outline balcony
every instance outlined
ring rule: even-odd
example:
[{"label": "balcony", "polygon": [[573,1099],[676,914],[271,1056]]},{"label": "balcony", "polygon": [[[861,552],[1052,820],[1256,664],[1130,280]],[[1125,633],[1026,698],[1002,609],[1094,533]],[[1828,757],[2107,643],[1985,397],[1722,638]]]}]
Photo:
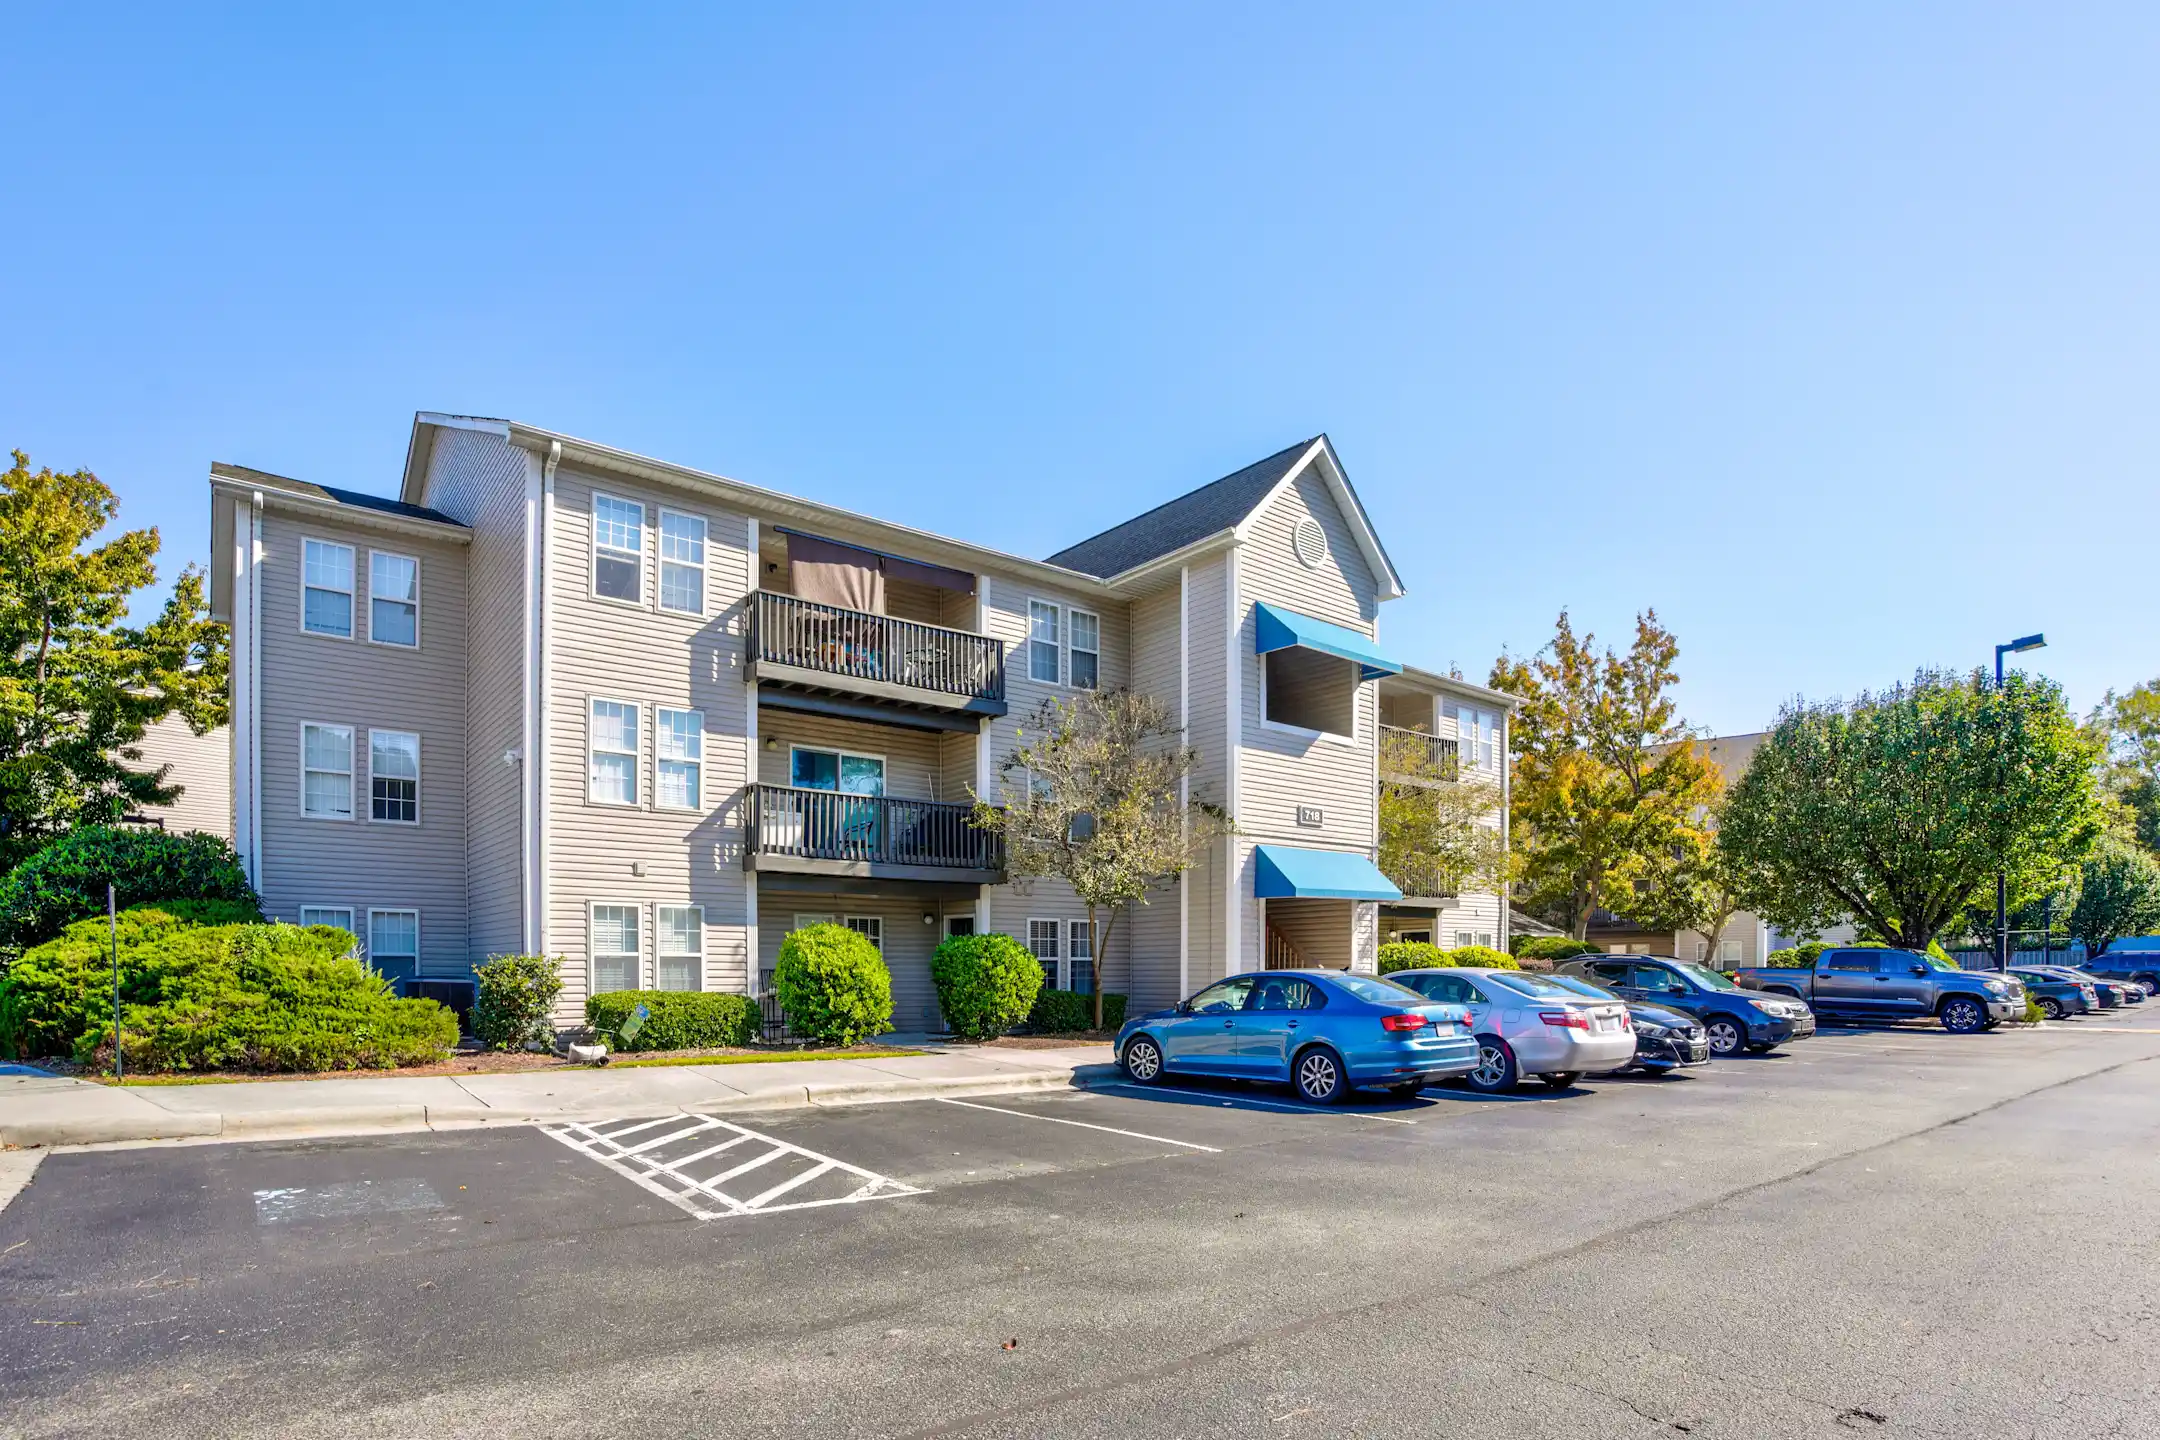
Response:
[{"label": "balcony", "polygon": [[847,609],[762,589],[756,595],[750,655],[761,703],[785,708],[900,724],[928,730],[977,730],[981,717],[1006,714],[1003,641],[922,621]]},{"label": "balcony", "polygon": [[1459,778],[1458,744],[1455,739],[1438,737],[1425,732],[1383,724],[1380,728],[1379,771],[1383,781],[1416,784],[1436,784],[1453,782]]},{"label": "balcony", "polygon": [[1380,866],[1383,873],[1404,895],[1401,903],[1415,905],[1451,903],[1458,897],[1458,888],[1454,882],[1440,877],[1436,869],[1424,864],[1399,862],[1391,863],[1383,856]]},{"label": "balcony", "polygon": [[1002,838],[974,826],[969,805],[760,784],[751,789],[746,867],[757,871],[863,880],[938,882],[969,885],[998,884],[1005,878]]}]

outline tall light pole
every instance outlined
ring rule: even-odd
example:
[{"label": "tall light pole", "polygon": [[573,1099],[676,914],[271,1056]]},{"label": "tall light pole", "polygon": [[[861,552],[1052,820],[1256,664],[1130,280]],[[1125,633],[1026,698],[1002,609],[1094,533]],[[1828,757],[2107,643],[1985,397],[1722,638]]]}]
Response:
[{"label": "tall light pole", "polygon": [[[1997,883],[1996,932],[1995,938],[1996,964],[1998,971],[2006,971],[2009,957],[2009,934],[2007,924],[2007,875],[1999,869]],[[2008,653],[2023,653],[2044,647],[2046,642],[2043,634],[2036,633],[1994,647],[1995,667],[1995,683],[1999,692],[2004,684],[2004,656]]]}]

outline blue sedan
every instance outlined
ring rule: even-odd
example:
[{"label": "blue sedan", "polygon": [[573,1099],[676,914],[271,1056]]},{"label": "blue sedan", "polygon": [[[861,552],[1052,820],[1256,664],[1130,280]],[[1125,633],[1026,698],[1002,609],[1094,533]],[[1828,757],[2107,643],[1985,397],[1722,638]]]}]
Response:
[{"label": "blue sedan", "polygon": [[1292,1084],[1302,1099],[1319,1105],[1340,1100],[1357,1087],[1383,1087],[1406,1099],[1431,1082],[1469,1072],[1478,1064],[1478,1046],[1464,1005],[1437,1002],[1389,980],[1339,970],[1269,970],[1234,976],[1209,986],[1176,1006],[1127,1020],[1119,1034],[1116,1054],[1125,1074],[1136,1083],[1151,1084],[1170,1074],[1209,1075]]}]

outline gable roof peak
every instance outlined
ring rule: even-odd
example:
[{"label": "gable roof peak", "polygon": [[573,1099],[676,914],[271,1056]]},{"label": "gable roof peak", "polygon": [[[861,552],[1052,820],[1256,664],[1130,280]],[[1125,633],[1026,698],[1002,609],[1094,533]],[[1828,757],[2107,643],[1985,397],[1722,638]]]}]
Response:
[{"label": "gable roof peak", "polygon": [[1049,563],[1107,579],[1222,531],[1233,530],[1261,506],[1326,436],[1320,435],[1305,439],[1047,557]]}]

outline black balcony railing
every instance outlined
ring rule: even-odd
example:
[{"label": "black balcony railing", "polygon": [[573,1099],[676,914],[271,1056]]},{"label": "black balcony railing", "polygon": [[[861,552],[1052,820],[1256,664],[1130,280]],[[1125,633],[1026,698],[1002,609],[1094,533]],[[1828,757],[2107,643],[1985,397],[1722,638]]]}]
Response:
[{"label": "black balcony railing", "polygon": [[991,871],[1003,869],[1002,838],[974,826],[969,805],[760,784],[754,788],[749,840],[754,852],[764,855],[959,870]]},{"label": "black balcony railing", "polygon": [[886,683],[971,700],[1003,702],[1005,687],[1003,642],[992,637],[906,619],[841,608],[775,592],[759,591],[753,644],[760,662],[857,680]]},{"label": "black balcony railing", "polygon": [[1380,771],[1391,778],[1438,781],[1451,781],[1459,778],[1458,743],[1454,738],[1444,738],[1413,730],[1383,724],[1380,728]]}]

